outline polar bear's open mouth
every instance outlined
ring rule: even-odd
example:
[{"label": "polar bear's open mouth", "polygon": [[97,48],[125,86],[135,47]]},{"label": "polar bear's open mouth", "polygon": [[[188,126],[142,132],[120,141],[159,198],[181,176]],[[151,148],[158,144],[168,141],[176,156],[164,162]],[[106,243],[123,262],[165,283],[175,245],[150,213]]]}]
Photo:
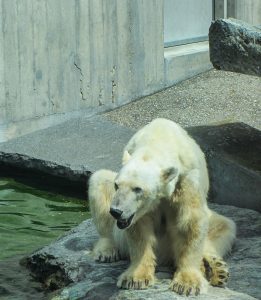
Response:
[{"label": "polar bear's open mouth", "polygon": [[127,219],[118,219],[117,222],[117,227],[120,229],[124,229],[130,226],[131,223],[134,216],[134,214],[132,215]]}]

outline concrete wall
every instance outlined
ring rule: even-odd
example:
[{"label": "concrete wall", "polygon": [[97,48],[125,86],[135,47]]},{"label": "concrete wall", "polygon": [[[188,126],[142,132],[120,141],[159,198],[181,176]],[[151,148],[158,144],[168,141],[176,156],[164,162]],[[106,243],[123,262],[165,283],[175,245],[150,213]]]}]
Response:
[{"label": "concrete wall", "polygon": [[221,18],[235,18],[249,23],[253,25],[261,25],[261,0],[215,0],[215,17],[216,19]]},{"label": "concrete wall", "polygon": [[[163,29],[164,0],[0,0],[0,142],[21,135],[56,124],[76,116],[89,115],[115,107],[174,84],[180,81],[212,68],[208,54],[208,44],[197,43],[164,49]],[[256,24],[261,24],[261,0],[215,0],[216,17],[232,16]]]},{"label": "concrete wall", "polygon": [[81,114],[90,114],[97,110],[117,106],[162,88],[164,84],[163,12],[163,0],[20,0],[0,0],[0,141],[58,123],[68,118]]},{"label": "concrete wall", "polygon": [[261,0],[227,0],[227,15],[228,17],[232,17],[237,19],[242,20],[254,25],[261,25]]}]

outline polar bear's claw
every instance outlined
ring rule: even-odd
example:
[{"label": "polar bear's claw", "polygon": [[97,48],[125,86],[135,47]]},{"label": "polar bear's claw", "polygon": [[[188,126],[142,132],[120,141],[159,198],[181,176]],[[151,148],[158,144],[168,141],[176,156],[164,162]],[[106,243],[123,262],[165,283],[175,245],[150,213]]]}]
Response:
[{"label": "polar bear's claw", "polygon": [[98,262],[105,263],[110,263],[119,261],[121,259],[119,251],[118,251],[115,249],[110,249],[111,251],[106,252],[108,253],[99,253],[94,256],[94,260]]},{"label": "polar bear's claw", "polygon": [[115,254],[116,255],[107,256],[99,255],[99,256],[96,260],[96,261],[104,263],[109,263],[118,261],[121,258]]},{"label": "polar bear's claw", "polygon": [[93,250],[93,257],[95,261],[103,263],[109,263],[118,261],[122,258],[121,257],[119,250],[114,246],[112,242],[108,239],[102,238],[104,239],[100,239],[96,245]]},{"label": "polar bear's claw", "polygon": [[180,295],[184,295],[188,296],[190,295],[194,295],[196,296],[200,294],[200,288],[198,287],[193,287],[186,285],[180,284],[176,282],[171,285],[171,290],[172,290]]},{"label": "polar bear's claw", "polygon": [[124,289],[138,289],[138,290],[142,289],[146,289],[149,285],[149,281],[148,279],[136,281],[132,279],[128,280],[124,280],[120,283],[117,284],[118,287]]},{"label": "polar bear's claw", "polygon": [[154,282],[154,277],[152,276],[145,276],[132,274],[131,272],[126,271],[120,276],[118,281],[117,284],[118,288],[127,289],[136,289],[140,290],[141,289],[145,289]]}]

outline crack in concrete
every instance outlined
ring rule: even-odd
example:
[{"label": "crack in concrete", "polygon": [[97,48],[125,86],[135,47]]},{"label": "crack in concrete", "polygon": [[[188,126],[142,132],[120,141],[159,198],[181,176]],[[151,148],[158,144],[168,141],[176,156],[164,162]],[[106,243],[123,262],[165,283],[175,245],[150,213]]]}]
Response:
[{"label": "crack in concrete", "polygon": [[85,97],[84,98],[83,85],[83,78],[84,76],[82,70],[76,63],[75,61],[74,64],[74,65],[79,72],[80,74],[80,89],[81,99],[85,101],[86,100],[88,99]]},{"label": "crack in concrete", "polygon": [[112,99],[112,103],[115,103],[115,92],[117,85],[113,79],[112,82],[112,96],[111,94]]}]

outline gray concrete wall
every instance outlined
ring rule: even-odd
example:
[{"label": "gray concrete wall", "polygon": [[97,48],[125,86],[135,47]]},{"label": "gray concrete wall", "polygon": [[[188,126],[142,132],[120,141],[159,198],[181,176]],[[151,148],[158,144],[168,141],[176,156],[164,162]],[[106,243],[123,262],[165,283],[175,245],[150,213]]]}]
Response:
[{"label": "gray concrete wall", "polygon": [[215,0],[215,19],[222,18],[235,18],[250,23],[248,24],[257,25],[261,25],[261,0]]},{"label": "gray concrete wall", "polygon": [[227,0],[227,16],[230,17],[245,21],[253,25],[261,25],[261,0]]},{"label": "gray concrete wall", "polygon": [[[89,115],[115,107],[174,84],[211,68],[208,55],[208,46],[193,44],[193,54],[190,45],[182,47],[182,53],[175,47],[164,51],[163,26],[163,0],[0,0],[0,142],[40,129],[48,127],[81,115]],[[224,14],[257,24],[261,23],[261,0],[215,0],[215,10],[218,18]]]},{"label": "gray concrete wall", "polygon": [[47,127],[75,115],[83,113],[91,114],[94,110],[117,106],[162,88],[164,84],[163,11],[163,0],[62,0],[0,0],[0,141],[38,129]]}]

